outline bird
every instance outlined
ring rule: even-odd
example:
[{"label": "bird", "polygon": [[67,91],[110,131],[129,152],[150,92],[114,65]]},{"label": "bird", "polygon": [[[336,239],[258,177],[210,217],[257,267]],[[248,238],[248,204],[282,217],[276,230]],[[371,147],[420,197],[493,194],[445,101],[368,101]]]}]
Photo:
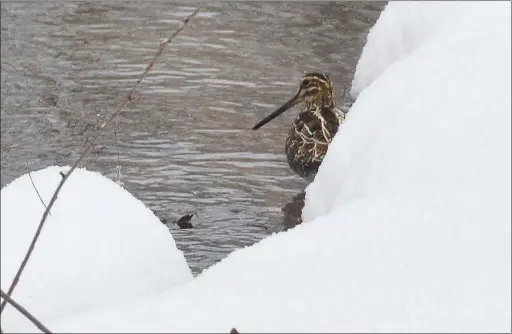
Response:
[{"label": "bird", "polygon": [[327,73],[311,72],[303,75],[300,81],[299,88],[294,96],[254,126],[253,131],[258,129],[297,104],[304,102],[304,106],[290,127],[285,143],[285,151],[288,164],[293,171],[308,182],[313,181],[326,154],[328,147],[346,116],[347,110],[338,107],[333,95],[333,84]]}]

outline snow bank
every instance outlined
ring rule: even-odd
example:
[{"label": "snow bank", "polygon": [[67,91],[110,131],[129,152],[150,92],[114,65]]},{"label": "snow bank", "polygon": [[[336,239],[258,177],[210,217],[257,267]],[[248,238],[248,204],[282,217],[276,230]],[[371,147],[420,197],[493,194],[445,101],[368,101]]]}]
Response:
[{"label": "snow bank", "polygon": [[[354,81],[361,82],[359,96],[342,128],[334,140],[314,182],[308,188],[304,213],[305,223],[287,232],[274,235],[253,246],[235,252],[185,285],[129,303],[105,305],[101,308],[48,323],[51,330],[62,332],[228,332],[233,325],[242,332],[510,332],[511,167],[510,118],[510,3],[438,4],[416,2],[391,4],[372,30]],[[407,54],[393,51],[397,44],[378,41],[395,41],[394,33],[408,31],[415,43],[408,46]],[[385,65],[365,69],[383,54],[389,57]],[[424,13],[424,19],[410,19],[411,13]]]},{"label": "snow bank", "polygon": [[[508,202],[510,195],[510,43],[509,39],[510,3],[458,3],[392,2],[384,11],[370,33],[355,74],[353,94],[364,88],[352,108],[346,122],[334,140],[314,183],[308,188],[303,216],[306,222],[344,205],[348,201],[367,197],[427,195],[434,200],[469,195],[480,196],[484,201]],[[403,40],[404,31],[419,31],[416,36],[408,38],[409,43],[382,45],[382,40],[396,41]],[[383,70],[375,66],[382,57],[396,52],[396,58],[387,60],[388,67]],[[389,31],[397,31],[399,36],[389,35]],[[437,19],[440,24],[431,29]],[[468,199],[467,205],[474,204]]]},{"label": "snow bank", "polygon": [[[108,302],[130,300],[134,297],[162,291],[190,280],[192,276],[182,253],[177,248],[168,230],[145,205],[114,182],[94,172],[77,169],[64,185],[41,234],[33,254],[13,295],[16,300],[45,323],[52,319],[83,311]],[[32,185],[27,173],[1,189],[1,284],[3,291],[7,290],[37,228],[44,208]],[[70,168],[53,166],[30,174],[43,200],[48,203],[61,177],[58,171],[65,171]],[[7,306],[2,315],[2,330],[9,332],[35,331],[33,327],[11,307]]]},{"label": "snow bank", "polygon": [[[404,58],[422,44],[430,40],[439,41],[438,37],[443,38],[442,34],[447,34],[446,24],[457,20],[456,16],[461,14],[463,7],[472,4],[457,2],[428,2],[423,5],[419,5],[412,1],[410,2],[389,2],[385,9],[381,14],[378,21],[370,31],[367,37],[367,42],[356,68],[357,73],[352,84],[351,95],[355,97],[374,80],[393,64]],[[451,31],[449,35],[456,36]]]},{"label": "snow bank", "polygon": [[[468,232],[458,237],[458,227],[449,227],[454,218],[469,218],[453,215],[436,215],[419,202],[383,201],[356,201],[339,211],[284,233],[272,236],[255,245],[235,252],[185,285],[153,298],[147,298],[131,304],[117,305],[49,324],[51,329],[58,332],[95,332],[228,333],[233,325],[241,332],[263,333],[382,332],[491,332],[506,331],[510,322],[510,295],[507,290],[507,268],[504,258],[506,249],[502,237],[495,240],[497,245],[487,243],[489,237],[495,235],[495,230],[478,232],[471,224]],[[488,258],[488,254],[500,254],[496,259]],[[467,242],[474,242],[474,248],[466,248]],[[487,244],[481,246],[478,240],[484,240]]]}]

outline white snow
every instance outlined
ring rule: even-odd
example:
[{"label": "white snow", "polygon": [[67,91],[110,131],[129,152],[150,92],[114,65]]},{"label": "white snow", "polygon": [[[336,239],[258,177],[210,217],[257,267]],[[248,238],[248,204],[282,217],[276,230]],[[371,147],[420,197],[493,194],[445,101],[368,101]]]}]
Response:
[{"label": "white snow", "polygon": [[[438,35],[447,34],[446,25],[450,22],[457,21],[456,16],[462,13],[462,7],[469,5],[467,4],[453,1],[449,2],[430,2],[424,5],[419,5],[413,1],[406,2],[389,2],[385,10],[380,15],[378,24],[373,27],[367,37],[367,43],[356,68],[357,73],[352,84],[351,94],[356,96],[395,62],[399,61],[411,53],[422,44],[432,39],[438,39],[433,42],[439,42]],[[450,31],[450,35],[455,36]]]},{"label": "white snow", "polygon": [[[287,232],[273,235],[250,247],[238,250],[187,283],[127,302],[103,303],[94,309],[45,322],[51,330],[58,332],[228,332],[232,327],[247,332],[511,332],[511,137],[510,3],[457,3],[393,2],[386,9],[370,33],[355,75],[352,93],[358,97],[332,144],[315,180],[307,189],[303,224]],[[118,268],[110,270],[114,276]]]},{"label": "white snow", "polygon": [[[135,297],[166,290],[191,279],[192,275],[183,255],[177,248],[169,231],[152,212],[119,185],[97,173],[77,168],[64,186],[46,222],[31,258],[13,295],[14,299],[43,321],[47,321],[90,309],[107,302],[131,300]],[[1,289],[7,291],[29,245],[44,209],[27,173],[1,189]],[[53,166],[31,173],[32,179],[44,202],[48,203],[61,178],[59,171],[66,171],[70,168]],[[2,314],[2,329],[7,332],[14,331],[35,331],[34,327],[9,305]]]}]

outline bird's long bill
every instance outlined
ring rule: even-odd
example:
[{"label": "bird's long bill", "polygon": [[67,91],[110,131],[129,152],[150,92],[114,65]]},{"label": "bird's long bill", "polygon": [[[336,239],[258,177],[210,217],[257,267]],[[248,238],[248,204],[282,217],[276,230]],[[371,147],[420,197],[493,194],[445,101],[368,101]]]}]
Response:
[{"label": "bird's long bill", "polygon": [[269,115],[253,127],[252,129],[255,130],[259,129],[259,128],[272,120],[301,101],[300,94],[300,90],[299,90],[294,97],[293,97],[276,110]]}]

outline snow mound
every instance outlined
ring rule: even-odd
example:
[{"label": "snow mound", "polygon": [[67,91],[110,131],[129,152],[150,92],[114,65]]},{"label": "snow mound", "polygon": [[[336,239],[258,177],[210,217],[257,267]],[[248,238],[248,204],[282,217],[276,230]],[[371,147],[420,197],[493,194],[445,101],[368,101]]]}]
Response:
[{"label": "snow mound", "polygon": [[[130,300],[134,297],[165,290],[192,279],[191,272],[181,251],[177,249],[174,241],[168,230],[148,208],[120,186],[98,173],[79,168],[75,170],[63,187],[42,231],[38,242],[18,285],[12,297],[44,323],[53,318],[57,318],[86,310],[108,302]],[[25,174],[1,189],[1,289],[7,291],[35,232],[45,208],[41,202],[30,180],[29,175]],[[70,168],[53,166],[31,173],[32,179],[44,202],[48,203],[61,178],[59,171],[66,171]],[[7,331],[35,331],[34,327],[8,304],[2,315],[2,330]]]},{"label": "snow mound", "polygon": [[[406,57],[422,44],[432,40],[436,42],[444,38],[444,33],[455,37],[458,33],[458,29],[452,32],[446,26],[451,23],[458,20],[457,16],[470,7],[475,5],[469,2],[434,2],[422,1],[421,5],[415,2],[389,2],[379,18],[378,23],[374,25],[367,37],[367,41],[356,68],[357,73],[354,77],[350,94],[355,97],[394,63]],[[481,21],[482,25],[488,22]],[[476,31],[473,27],[471,31]]]},{"label": "snow mound", "polygon": [[[473,195],[475,203],[468,199],[467,205],[472,206],[481,201],[504,204],[510,197],[510,107],[510,29],[506,28],[510,23],[510,3],[446,3],[446,12],[438,13],[445,3],[414,2],[394,2],[382,14],[370,33],[355,75],[355,82],[369,82],[359,96],[331,145],[314,182],[307,189],[303,220],[310,221],[356,199],[374,197],[429,195],[431,200]],[[400,31],[422,31],[423,20],[408,20],[411,12],[433,13],[428,22],[440,21],[436,38],[417,36],[416,45],[404,59],[400,53],[384,71],[373,67],[382,55],[389,54],[380,41],[395,39],[387,35],[396,22],[401,22]],[[396,45],[392,43],[388,46],[392,53]],[[396,21],[385,20],[389,17],[395,17]]]},{"label": "snow mound", "polygon": [[[122,305],[116,305],[49,324],[51,329],[58,332],[81,332],[226,333],[234,326],[243,333],[408,332],[501,332],[510,327],[510,296],[507,278],[505,231],[481,230],[478,224],[469,224],[467,233],[459,234],[461,226],[471,219],[470,215],[446,215],[436,208],[428,208],[414,201],[355,201],[331,215],[297,227],[287,232],[272,236],[253,246],[236,251],[185,285],[157,296]],[[479,242],[496,236],[496,231],[504,234],[492,244]],[[458,225],[450,226],[455,219],[462,219]],[[490,254],[499,254],[497,258],[488,258]],[[472,242],[474,247],[465,247]]]}]

